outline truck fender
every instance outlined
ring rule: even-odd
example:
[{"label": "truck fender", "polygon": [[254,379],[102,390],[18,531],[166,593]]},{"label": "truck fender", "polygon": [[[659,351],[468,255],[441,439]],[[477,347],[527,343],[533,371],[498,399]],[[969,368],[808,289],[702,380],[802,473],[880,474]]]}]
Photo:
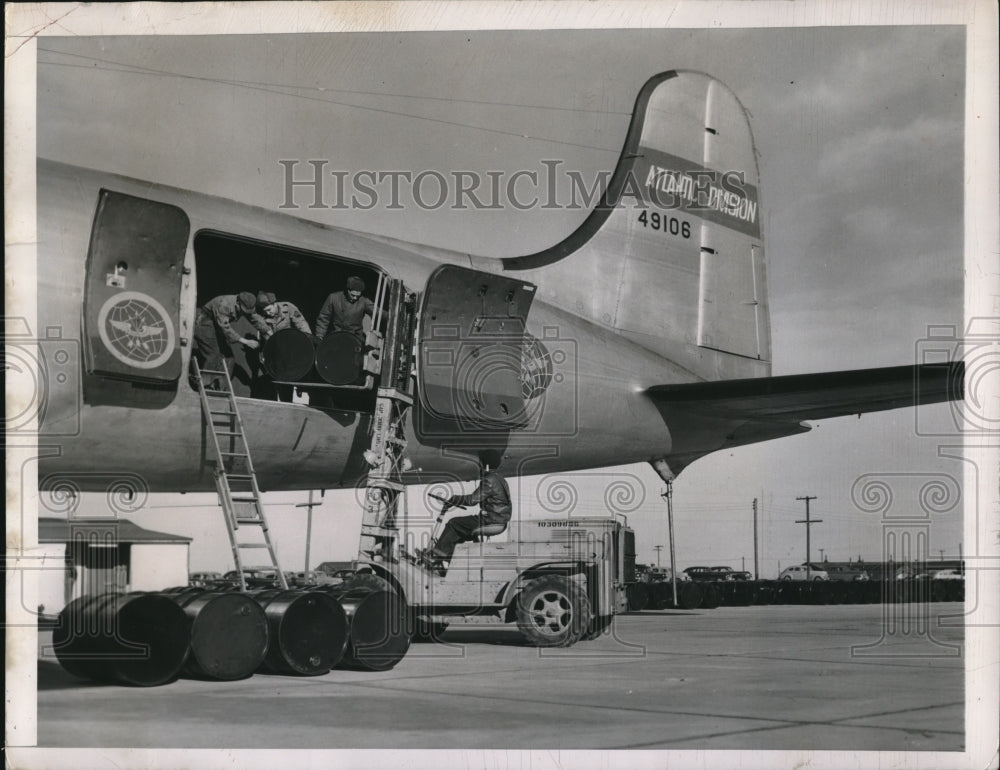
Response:
[{"label": "truck fender", "polygon": [[528,582],[540,576],[547,574],[556,574],[576,580],[585,591],[587,587],[585,572],[586,565],[578,562],[550,562],[535,565],[519,574],[517,578],[509,583],[502,594],[499,603],[505,607],[507,617],[509,621],[513,607],[513,603],[516,597]]}]

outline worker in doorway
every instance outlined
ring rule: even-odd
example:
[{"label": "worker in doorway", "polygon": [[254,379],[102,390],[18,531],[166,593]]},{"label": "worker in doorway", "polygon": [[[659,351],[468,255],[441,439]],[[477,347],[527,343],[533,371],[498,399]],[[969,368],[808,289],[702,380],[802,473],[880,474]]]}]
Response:
[{"label": "worker in doorway", "polygon": [[375,316],[375,306],[371,299],[363,296],[365,285],[363,279],[357,276],[351,276],[347,280],[343,291],[333,293],[328,296],[319,314],[316,325],[316,335],[322,340],[330,332],[348,331],[359,337],[363,336],[363,321],[365,316]]},{"label": "worker in doorway", "polygon": [[[194,343],[193,354],[203,370],[221,371],[226,365],[234,379],[234,393],[247,396],[252,375],[246,359],[245,350],[257,350],[260,342],[252,336],[249,328],[256,305],[256,296],[249,292],[242,292],[237,295],[220,295],[210,300],[197,310],[193,334]],[[232,325],[242,321],[247,330],[243,335]],[[205,386],[218,388],[218,383],[213,374]]]},{"label": "worker in doorway", "polygon": [[261,291],[257,293],[256,311],[252,320],[261,333],[261,340],[265,341],[276,332],[290,328],[294,328],[306,334],[311,334],[311,328],[304,316],[293,303],[286,301],[278,301],[274,292]]},{"label": "worker in doorway", "polygon": [[511,499],[508,484],[498,470],[501,458],[498,453],[481,455],[480,460],[481,483],[473,492],[465,495],[454,495],[448,498],[441,509],[442,516],[451,508],[459,506],[479,505],[481,509],[478,514],[454,517],[448,521],[440,537],[425,550],[417,549],[417,555],[426,561],[450,561],[456,544],[473,540],[475,531],[487,525],[503,526],[495,534],[503,531],[511,519],[512,511]]}]

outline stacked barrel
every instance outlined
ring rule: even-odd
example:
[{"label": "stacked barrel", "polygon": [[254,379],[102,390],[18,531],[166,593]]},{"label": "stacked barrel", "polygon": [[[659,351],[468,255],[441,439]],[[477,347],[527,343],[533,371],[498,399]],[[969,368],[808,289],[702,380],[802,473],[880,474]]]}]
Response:
[{"label": "stacked barrel", "polygon": [[405,601],[384,581],[372,575],[358,575],[341,585],[321,590],[265,590],[246,592],[180,587],[156,593],[103,594],[74,600],[61,611],[53,635],[53,648],[62,667],[71,674],[96,681],[137,686],[157,686],[183,677],[216,680],[240,680],[257,672],[288,675],[316,676],[327,673],[336,666],[379,671],[391,669],[406,655],[411,638]]}]

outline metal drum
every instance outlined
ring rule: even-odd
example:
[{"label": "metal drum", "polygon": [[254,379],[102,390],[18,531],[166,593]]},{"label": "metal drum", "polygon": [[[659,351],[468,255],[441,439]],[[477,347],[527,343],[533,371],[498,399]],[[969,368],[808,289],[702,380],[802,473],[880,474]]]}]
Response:
[{"label": "metal drum", "polygon": [[708,593],[705,587],[695,582],[686,582],[678,582],[678,600],[681,609],[692,610],[704,606],[705,599]]},{"label": "metal drum", "polygon": [[[713,609],[719,607],[722,601],[721,593],[717,584],[713,583],[705,583],[703,586],[703,592],[700,607],[707,609]],[[694,607],[689,608],[694,610]],[[683,608],[688,609],[688,607]]]},{"label": "metal drum", "polygon": [[312,369],[316,353],[316,338],[297,329],[288,328],[276,332],[264,343],[261,355],[262,363],[268,374],[276,381],[298,381],[305,377]]},{"label": "metal drum", "polygon": [[276,589],[257,592],[250,594],[263,608],[268,624],[268,644],[263,666],[274,673],[291,673],[307,675],[319,675],[327,673],[344,655],[348,632],[347,618],[339,603],[327,594],[314,591],[306,592]]},{"label": "metal drum", "polygon": [[407,627],[407,612],[405,604],[394,590],[387,586],[357,585],[339,593],[338,598],[347,616],[350,627],[349,640],[343,662],[346,667],[377,671],[392,669],[405,655],[410,645],[411,636]]},{"label": "metal drum", "polygon": [[641,583],[634,583],[627,586],[626,591],[628,610],[631,612],[639,612],[646,608],[649,603],[649,596],[648,585]]},{"label": "metal drum", "polygon": [[778,594],[778,585],[772,581],[757,581],[755,600],[758,605],[770,605],[776,602]]},{"label": "metal drum", "polygon": [[[651,609],[660,610],[673,606],[672,590],[670,582],[657,582],[649,584],[648,588],[649,598],[648,604]],[[680,586],[678,586],[678,592],[680,595]]]},{"label": "metal drum", "polygon": [[53,633],[53,646],[60,664],[71,674],[104,682],[143,686],[156,686],[171,681],[179,674],[188,653],[189,641],[189,625],[182,609],[169,597],[148,593],[108,594],[80,598],[67,605],[60,614],[57,626]]},{"label": "metal drum", "polygon": [[268,625],[264,610],[252,597],[242,593],[203,592],[179,592],[170,596],[184,611],[190,624],[190,653],[182,671],[187,676],[220,680],[235,680],[249,677],[263,662],[268,647]]},{"label": "metal drum", "polygon": [[361,378],[363,363],[363,343],[357,336],[349,332],[335,332],[327,335],[316,347],[315,358],[317,372],[324,381],[332,385],[348,385],[356,383]]}]

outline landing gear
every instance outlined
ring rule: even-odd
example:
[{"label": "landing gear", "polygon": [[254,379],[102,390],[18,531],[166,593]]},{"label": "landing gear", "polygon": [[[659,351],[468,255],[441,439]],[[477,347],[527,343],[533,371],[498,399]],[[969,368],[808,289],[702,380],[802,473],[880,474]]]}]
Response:
[{"label": "landing gear", "polygon": [[516,619],[520,632],[528,643],[541,647],[568,647],[582,638],[590,623],[590,609],[585,592],[573,581],[559,575],[545,575],[529,582],[518,596],[516,604]]}]

